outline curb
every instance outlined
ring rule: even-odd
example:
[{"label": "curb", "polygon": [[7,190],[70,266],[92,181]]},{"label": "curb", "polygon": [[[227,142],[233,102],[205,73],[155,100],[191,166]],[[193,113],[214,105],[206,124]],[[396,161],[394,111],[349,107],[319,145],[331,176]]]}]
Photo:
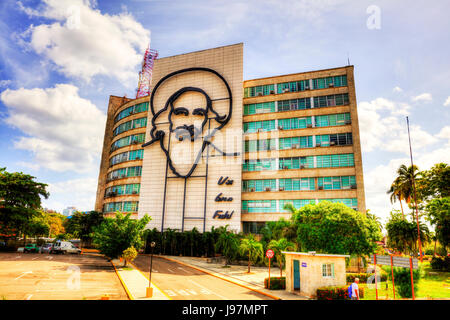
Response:
[{"label": "curb", "polygon": [[[151,281],[152,286],[153,286],[162,293],[170,300],[174,300],[169,296],[162,290],[152,282]],[[142,275],[149,281],[150,281],[148,277],[134,264],[131,262],[129,262],[135,269],[141,273],[141,275]]]},{"label": "curb", "polygon": [[164,259],[165,259],[169,261],[175,262],[185,266],[193,268],[197,270],[205,273],[218,278],[229,282],[240,286],[253,291],[269,297],[276,300],[282,300],[281,298],[262,291],[247,286],[221,276],[219,276],[203,269],[183,262],[173,259],[162,256],[157,256]]},{"label": "curb", "polygon": [[135,300],[131,293],[129,291],[122,278],[118,272],[114,264],[111,259],[111,261],[110,261],[113,266],[116,273],[122,285],[125,290],[129,300]]}]

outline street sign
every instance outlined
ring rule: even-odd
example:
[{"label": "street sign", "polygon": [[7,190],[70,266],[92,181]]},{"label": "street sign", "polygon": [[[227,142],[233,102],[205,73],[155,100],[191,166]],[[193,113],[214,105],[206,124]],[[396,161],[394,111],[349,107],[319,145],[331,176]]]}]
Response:
[{"label": "street sign", "polygon": [[[399,267],[410,268],[410,258],[404,257],[399,257],[393,256],[393,260],[392,262],[394,267]],[[379,265],[384,265],[391,266],[391,257],[389,256],[376,255],[376,264]],[[418,259],[412,257],[413,269],[418,269]],[[371,258],[371,262],[373,265],[374,261],[373,255]]]},{"label": "street sign", "polygon": [[302,262],[302,266],[301,264],[302,267],[307,267],[307,263],[306,262]]},{"label": "street sign", "polygon": [[270,259],[273,258],[274,255],[274,251],[270,249],[269,248],[266,252],[266,257]]}]

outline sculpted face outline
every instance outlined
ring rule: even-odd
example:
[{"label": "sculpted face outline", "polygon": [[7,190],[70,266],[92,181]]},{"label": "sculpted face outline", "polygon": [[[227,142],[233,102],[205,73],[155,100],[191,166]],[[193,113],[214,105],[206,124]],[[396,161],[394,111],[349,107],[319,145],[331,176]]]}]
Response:
[{"label": "sculpted face outline", "polygon": [[[230,87],[224,78],[214,70],[208,68],[197,67],[179,70],[171,73],[162,78],[153,89],[150,100],[150,109],[153,115],[152,122],[152,127],[150,134],[152,139],[148,142],[143,144],[142,147],[147,146],[159,140],[161,149],[165,154],[171,171],[178,177],[183,178],[187,178],[191,176],[197,166],[205,147],[209,144],[224,155],[228,155],[220,150],[212,144],[211,139],[217,131],[222,129],[229,121],[232,115],[232,95]],[[154,98],[158,89],[165,81],[174,76],[179,74],[194,71],[208,72],[217,76],[224,84],[228,93],[228,97],[220,97],[222,101],[224,98],[229,100],[228,112],[224,115],[219,115],[214,109],[212,105],[213,101],[204,90],[194,87],[185,87],[180,89],[170,96],[166,102],[164,107],[155,113]],[[178,172],[173,163],[169,152],[164,144],[165,131],[157,129],[156,121],[161,114],[169,109],[169,134],[177,133],[177,138],[183,140],[190,137],[191,142],[195,142],[203,130],[209,118],[218,123],[218,126],[212,127],[210,133],[203,137],[203,141],[195,157],[194,163],[188,173],[184,175]],[[188,126],[186,125],[175,127],[172,120],[172,116],[182,115],[189,116],[189,110],[183,107],[174,107],[175,101],[186,92],[197,92],[203,95],[206,100],[206,108],[195,108],[191,114],[204,117],[200,129],[192,125]],[[231,155],[238,155],[238,153],[234,153]]]}]

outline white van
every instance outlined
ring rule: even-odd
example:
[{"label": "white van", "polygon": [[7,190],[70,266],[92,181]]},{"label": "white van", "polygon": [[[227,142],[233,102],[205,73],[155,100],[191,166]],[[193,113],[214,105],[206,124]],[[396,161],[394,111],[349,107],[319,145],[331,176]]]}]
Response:
[{"label": "white van", "polygon": [[55,242],[50,252],[51,253],[60,253],[64,254],[69,253],[77,254],[81,254],[81,249],[80,249],[75,246],[70,242],[66,241],[59,241]]}]

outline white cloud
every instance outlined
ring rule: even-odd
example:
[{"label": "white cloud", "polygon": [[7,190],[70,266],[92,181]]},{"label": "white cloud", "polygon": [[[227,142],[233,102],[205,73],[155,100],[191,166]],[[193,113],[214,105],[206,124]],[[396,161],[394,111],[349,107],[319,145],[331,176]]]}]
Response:
[{"label": "white cloud", "polygon": [[136,79],[136,68],[141,63],[143,53],[150,40],[150,31],[147,30],[126,11],[116,15],[103,14],[95,8],[93,2],[78,0],[44,0],[43,8],[38,11],[29,9],[22,6],[23,10],[29,14],[37,15],[54,21],[50,24],[33,25],[22,35],[27,39],[27,43],[30,48],[53,63],[59,71],[69,77],[74,77],[90,81],[95,75],[105,75],[114,77],[130,86]]},{"label": "white cloud", "polygon": [[417,96],[412,97],[412,101],[415,102],[431,102],[432,100],[432,95],[429,93],[424,93]]},{"label": "white cloud", "polygon": [[450,106],[450,95],[444,103],[444,106]]},{"label": "white cloud", "polygon": [[446,143],[450,144],[450,126],[444,126],[446,127],[442,128],[440,132],[435,136],[439,138],[448,140],[448,142]]},{"label": "white cloud", "polygon": [[397,86],[393,89],[393,92],[399,93],[403,92],[403,89]]},{"label": "white cloud", "polygon": [[[391,152],[398,152],[409,153],[409,146],[406,123],[404,116],[408,115],[411,107],[406,103],[390,101],[384,98],[378,98],[369,102],[361,102],[358,107],[359,121],[361,132],[361,144],[364,152],[370,152],[379,149]],[[425,131],[419,125],[411,125],[411,139],[412,143],[417,150],[424,148],[437,142],[437,138]]]},{"label": "white cloud", "polygon": [[10,80],[0,80],[0,88],[2,87],[6,87],[10,85],[12,81]]},{"label": "white cloud", "polygon": [[24,89],[12,90],[8,89],[1,93],[0,98],[10,112],[5,120],[7,124],[19,129],[26,135],[19,138],[13,145],[17,148],[31,151],[34,156],[33,167],[39,166],[60,172],[73,170],[79,172],[91,171],[97,169],[99,156],[101,151],[106,116],[93,104],[88,100],[81,98],[78,94],[78,88],[72,85],[64,84],[57,84],[54,88],[40,89]]},{"label": "white cloud", "polygon": [[81,211],[94,210],[97,187],[97,179],[93,178],[79,178],[53,183],[49,183],[47,190],[50,194],[49,199],[43,201],[43,206],[60,211],[60,212],[68,206],[74,206]]}]

